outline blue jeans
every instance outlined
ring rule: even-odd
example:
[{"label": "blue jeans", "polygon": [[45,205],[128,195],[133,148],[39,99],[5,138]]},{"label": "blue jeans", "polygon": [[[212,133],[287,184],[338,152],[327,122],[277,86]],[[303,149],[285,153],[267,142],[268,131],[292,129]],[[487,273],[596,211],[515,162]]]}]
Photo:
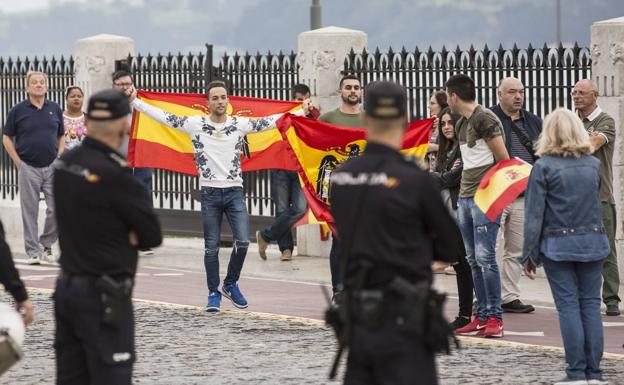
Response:
[{"label": "blue jeans", "polygon": [[133,168],[133,174],[138,181],[142,184],[151,196],[151,190],[152,180],[154,169],[152,168]]},{"label": "blue jeans", "polygon": [[307,206],[306,201],[299,182],[298,174],[294,171],[278,170],[273,170],[271,173],[271,186],[272,198],[276,206],[276,218],[272,225],[261,231],[262,238],[268,242],[277,241],[280,251],[289,250],[293,251],[294,245],[291,228],[294,223],[305,213]]},{"label": "blue jeans", "polygon": [[248,236],[249,230],[249,219],[243,191],[241,187],[223,188],[201,187],[201,204],[205,245],[205,251],[204,260],[207,277],[207,284],[210,292],[218,291],[220,281],[219,274],[219,261],[218,257],[220,241],[220,235],[222,218],[225,213],[233,234],[234,246],[231,254],[226,277],[224,281],[224,286],[237,282],[239,278],[247,252],[249,244]]},{"label": "blue jeans", "polygon": [[603,352],[603,328],[600,310],[603,260],[591,262],[584,262],[554,261],[546,257],[542,258],[546,274],[555,302],[559,317],[560,329],[563,341],[567,366],[566,371],[567,377],[573,380],[592,379],[601,379],[602,375],[600,364]]},{"label": "blue jeans", "polygon": [[496,260],[496,239],[500,224],[500,216],[493,222],[475,205],[473,197],[458,199],[458,220],[466,251],[466,258],[471,269],[477,302],[477,317],[484,322],[490,315],[502,320],[501,293],[501,284],[499,270]]}]

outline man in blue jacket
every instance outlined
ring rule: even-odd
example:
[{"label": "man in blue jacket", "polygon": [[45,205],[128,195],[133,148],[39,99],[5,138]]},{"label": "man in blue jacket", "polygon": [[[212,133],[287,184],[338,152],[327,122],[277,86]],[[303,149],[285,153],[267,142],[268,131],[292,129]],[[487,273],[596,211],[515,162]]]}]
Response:
[{"label": "man in blue jacket", "polygon": [[[520,79],[509,77],[500,81],[497,94],[500,103],[490,108],[500,120],[504,129],[505,145],[511,158],[516,157],[533,165],[536,159],[533,149],[533,145],[542,131],[542,122],[540,118],[523,108],[524,100],[524,87]],[[497,243],[497,256],[500,261],[502,307],[504,312],[521,313],[529,313],[535,310],[532,305],[524,304],[520,299],[519,281],[523,270],[517,259],[522,255],[524,216],[524,193],[507,206],[501,216],[501,226]]]}]

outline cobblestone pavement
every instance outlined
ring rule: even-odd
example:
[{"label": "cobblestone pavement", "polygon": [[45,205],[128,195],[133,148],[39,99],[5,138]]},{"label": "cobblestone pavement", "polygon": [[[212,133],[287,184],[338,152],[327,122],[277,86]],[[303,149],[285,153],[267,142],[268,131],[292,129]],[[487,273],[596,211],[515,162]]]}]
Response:
[{"label": "cobblestone pavement", "polygon": [[[138,361],[135,366],[134,384],[286,384],[338,384],[327,380],[328,369],[333,359],[335,345],[332,332],[315,324],[235,312],[226,312],[214,315],[192,308],[161,306],[137,301],[136,308]],[[468,384],[551,384],[563,376],[563,357],[561,352],[540,348],[483,344],[465,342],[461,351],[450,356],[441,356],[438,361],[441,385]],[[49,294],[35,293],[31,295],[36,311],[36,321],[29,327],[24,348],[25,359],[0,378],[1,384],[49,384],[54,382],[54,357],[52,342],[54,325]],[[624,360],[604,359],[602,364],[611,385],[624,384]],[[0,295],[0,301],[9,301],[5,295]]]}]

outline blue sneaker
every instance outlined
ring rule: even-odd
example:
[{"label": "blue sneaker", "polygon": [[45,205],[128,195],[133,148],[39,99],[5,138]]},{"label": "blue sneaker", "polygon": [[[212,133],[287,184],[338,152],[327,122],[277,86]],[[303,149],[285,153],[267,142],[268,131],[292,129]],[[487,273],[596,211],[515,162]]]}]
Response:
[{"label": "blue sneaker", "polygon": [[233,305],[239,309],[243,309],[248,307],[247,301],[241,292],[237,284],[233,283],[234,284],[224,285],[222,288],[223,294],[226,298],[230,299]]},{"label": "blue sneaker", "polygon": [[220,292],[218,291],[214,291],[216,292],[210,292],[208,298],[208,302],[206,307],[206,311],[209,312],[219,312],[220,310],[221,296],[222,296]]}]

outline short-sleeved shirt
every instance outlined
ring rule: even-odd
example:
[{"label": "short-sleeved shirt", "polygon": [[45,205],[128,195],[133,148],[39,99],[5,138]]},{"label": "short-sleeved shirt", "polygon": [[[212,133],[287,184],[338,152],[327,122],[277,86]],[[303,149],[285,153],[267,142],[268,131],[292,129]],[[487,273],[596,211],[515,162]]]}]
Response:
[{"label": "short-sleeved shirt", "polygon": [[320,116],[317,120],[339,126],[355,128],[364,128],[363,117],[363,112],[356,114],[350,114],[342,112],[339,108],[328,112]]},{"label": "short-sleeved shirt", "polygon": [[616,133],[615,128],[615,121],[610,115],[603,111],[598,106],[592,113],[582,120],[585,127],[588,133],[599,133],[606,139],[606,143],[597,151],[593,155],[600,160],[600,177],[601,181],[600,192],[600,201],[615,204],[613,194],[613,172],[612,161],[614,152],[615,138]]},{"label": "short-sleeved shirt", "polygon": [[493,154],[486,142],[496,137],[504,135],[501,122],[493,112],[478,104],[470,118],[461,117],[456,126],[456,134],[459,141],[463,162],[463,169],[459,197],[473,197],[482,178],[487,172],[496,162]]},{"label": "short-sleeved shirt", "polygon": [[52,101],[46,99],[41,109],[32,104],[28,99],[14,106],[9,112],[3,131],[4,135],[15,138],[15,147],[20,159],[30,166],[39,168],[49,166],[56,158],[58,154],[58,138],[64,135],[64,127],[62,110],[59,105]]}]

